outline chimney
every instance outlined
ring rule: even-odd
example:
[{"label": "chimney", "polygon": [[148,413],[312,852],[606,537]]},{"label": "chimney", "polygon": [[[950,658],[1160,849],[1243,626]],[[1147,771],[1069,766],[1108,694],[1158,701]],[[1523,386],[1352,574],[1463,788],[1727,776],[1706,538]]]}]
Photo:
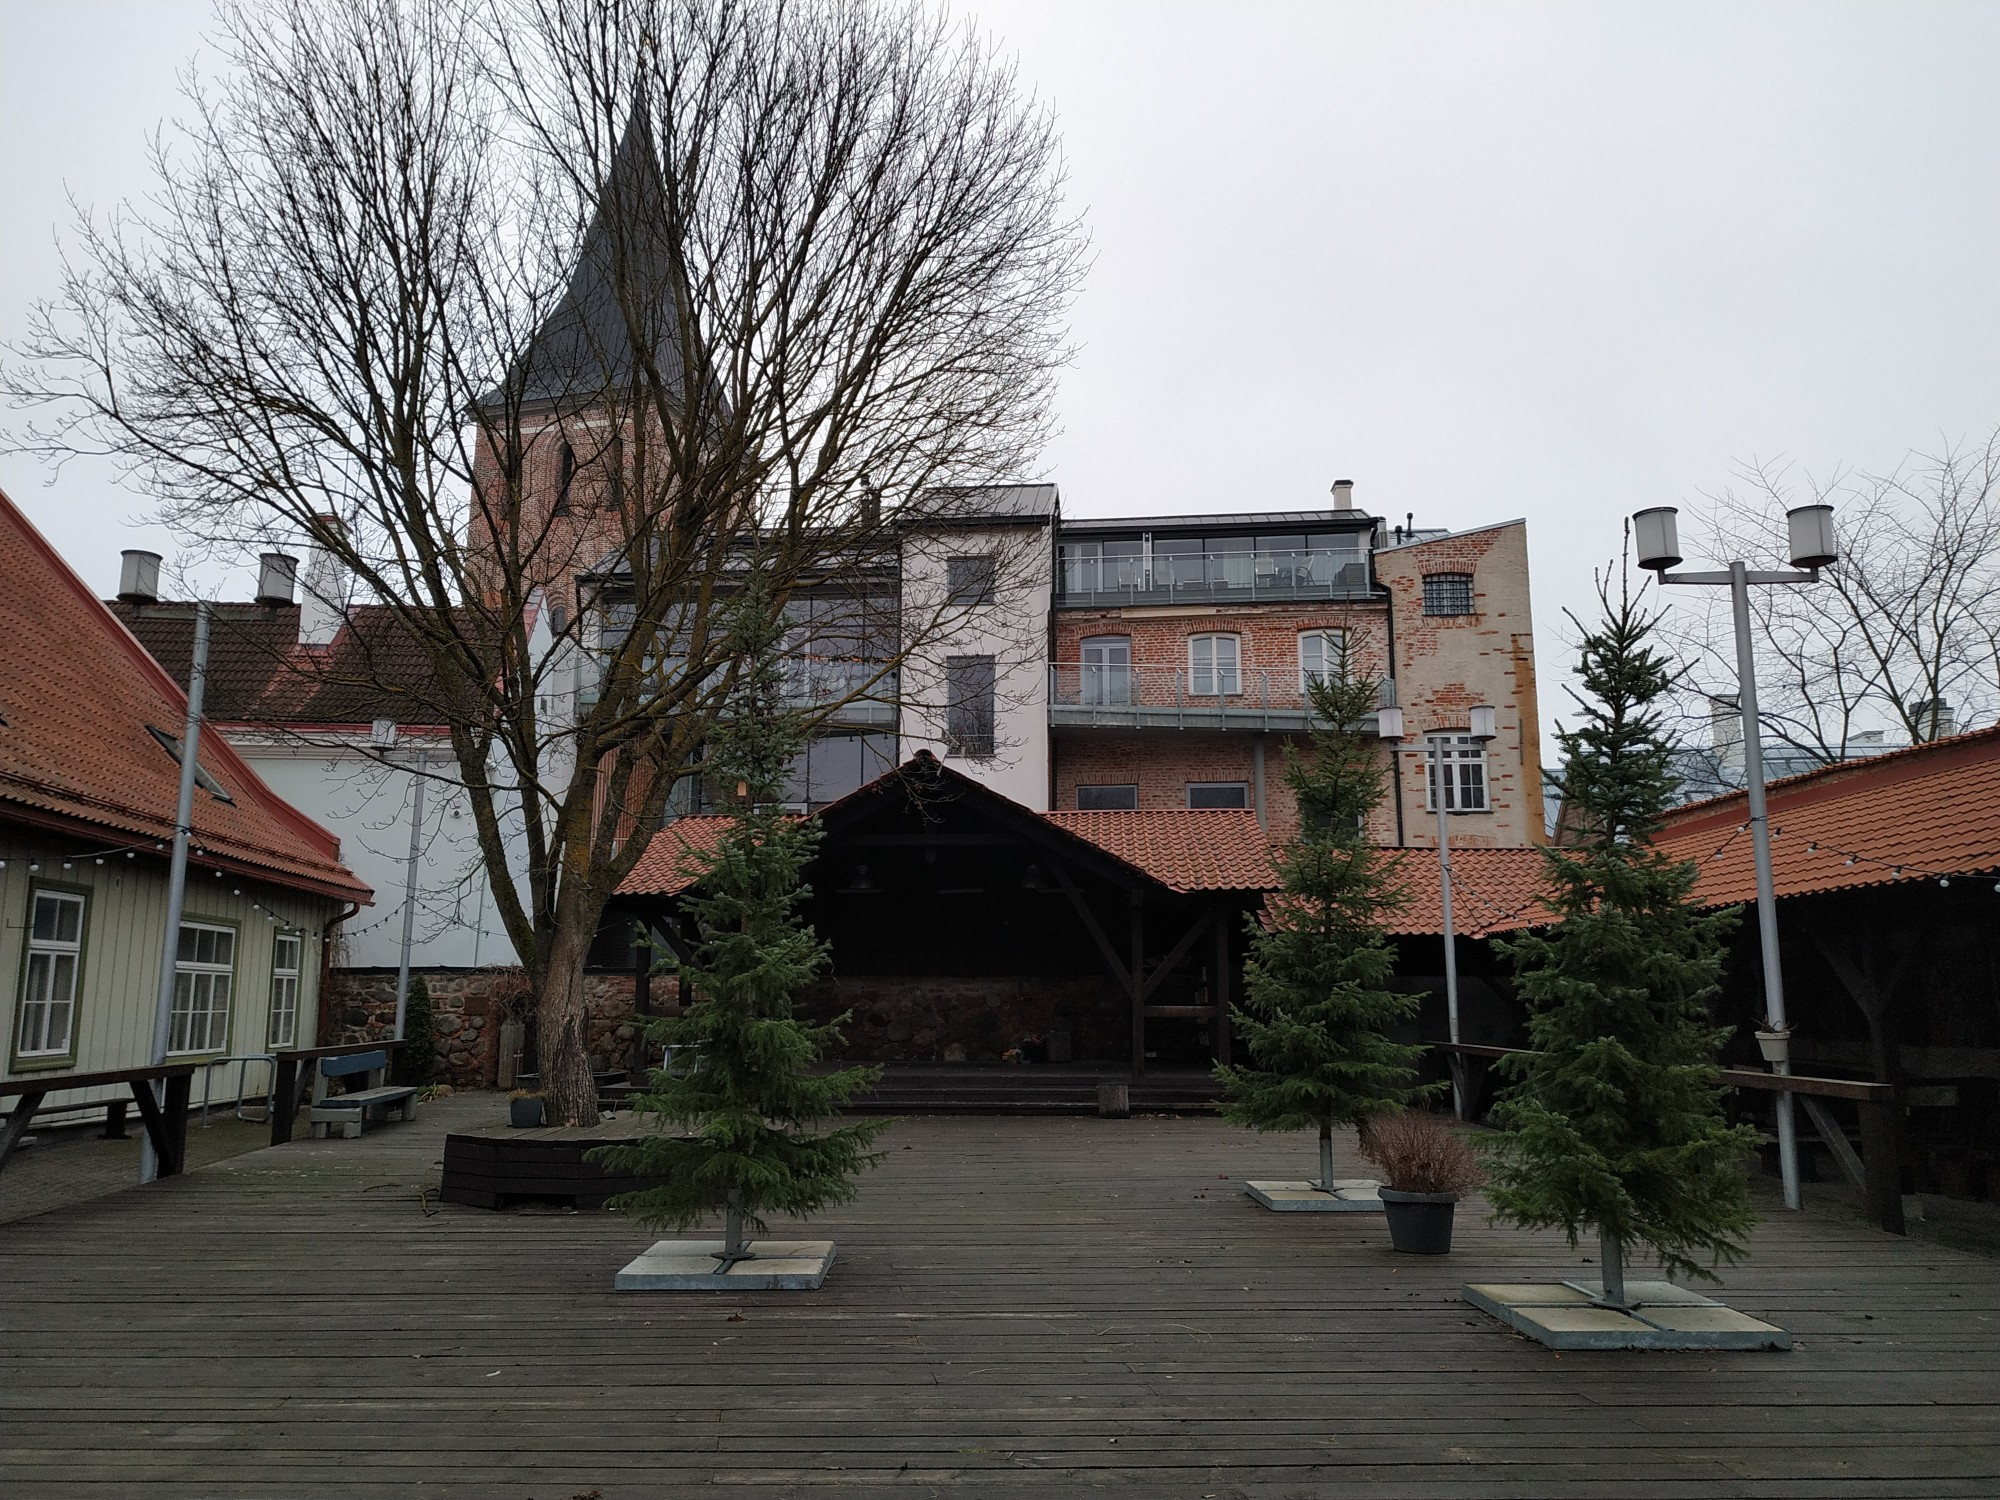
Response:
[{"label": "chimney", "polygon": [[1348,479],[1337,479],[1332,486],[1333,506],[1335,510],[1348,511],[1353,510],[1353,481]]},{"label": "chimney", "polygon": [[[350,582],[345,568],[323,543],[315,538],[310,549],[300,613],[299,643],[310,648],[330,646],[345,620]],[[345,527],[338,516],[325,514],[316,518],[325,531],[343,535]]]},{"label": "chimney", "polygon": [[118,599],[133,604],[150,604],[159,601],[159,575],[162,559],[159,554],[141,550],[126,550],[121,553],[121,569]]},{"label": "chimney", "polygon": [[1928,732],[1929,739],[1942,739],[1956,734],[1955,712],[1949,700],[1922,700],[1912,705],[1911,716],[1920,734]]},{"label": "chimney", "polygon": [[1709,696],[1711,736],[1711,744],[1720,766],[1730,767],[1741,764],[1743,757],[1741,708],[1736,694]]},{"label": "chimney", "polygon": [[288,606],[294,603],[298,561],[290,555],[274,552],[261,554],[258,589],[255,597],[257,603],[274,607]]}]

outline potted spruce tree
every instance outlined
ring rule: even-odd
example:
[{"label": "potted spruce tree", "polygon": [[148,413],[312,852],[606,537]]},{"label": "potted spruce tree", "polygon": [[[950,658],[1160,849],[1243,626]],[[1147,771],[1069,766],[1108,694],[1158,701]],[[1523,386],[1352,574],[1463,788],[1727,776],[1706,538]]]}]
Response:
[{"label": "potted spruce tree", "polygon": [[1499,1127],[1489,1198],[1498,1217],[1523,1226],[1561,1228],[1573,1246],[1590,1229],[1600,1238],[1602,1303],[1630,1308],[1623,1267],[1631,1248],[1649,1249],[1668,1272],[1713,1280],[1710,1265],[1739,1258],[1752,1217],[1742,1165],[1756,1143],[1753,1130],[1725,1123],[1716,1056],[1728,1033],[1709,1014],[1737,911],[1705,913],[1692,898],[1697,866],[1669,858],[1651,843],[1675,786],[1660,704],[1672,684],[1672,669],[1650,643],[1657,621],[1623,585],[1616,598],[1602,586],[1603,619],[1583,634],[1579,728],[1558,731],[1565,764],[1557,777],[1579,839],[1573,847],[1548,850],[1545,867],[1559,921],[1552,929],[1499,945],[1515,962],[1518,990],[1529,1005],[1530,1055],[1504,1061],[1514,1077],[1492,1114]]},{"label": "potted spruce tree", "polygon": [[[877,1067],[813,1071],[840,1044],[845,1016],[820,1025],[794,1015],[793,999],[826,966],[827,948],[801,919],[802,872],[818,844],[818,826],[781,808],[788,772],[806,737],[796,717],[784,709],[780,670],[782,623],[769,595],[752,586],[731,610],[732,658],[739,678],[708,742],[707,773],[734,792],[729,826],[684,902],[695,939],[685,971],[694,999],[682,1016],[655,1022],[650,1034],[687,1061],[654,1072],[630,1106],[659,1127],[643,1139],[591,1153],[617,1172],[661,1179],[658,1186],[613,1198],[611,1207],[633,1211],[643,1224],[688,1229],[721,1215],[724,1232],[720,1247],[691,1252],[686,1242],[663,1242],[621,1274],[619,1285],[637,1289],[700,1288],[728,1275],[731,1285],[751,1284],[733,1269],[759,1258],[748,1233],[765,1233],[770,1213],[802,1219],[855,1197],[854,1177],[881,1158],[870,1146],[891,1121],[872,1120],[821,1129],[881,1076]],[[816,1286],[832,1255],[828,1245],[816,1275],[770,1284]]]},{"label": "potted spruce tree", "polygon": [[1287,745],[1284,775],[1299,804],[1300,832],[1277,858],[1278,888],[1251,923],[1243,1002],[1231,1012],[1249,1062],[1218,1067],[1224,1118],[1257,1131],[1315,1130],[1320,1174],[1314,1183],[1249,1183],[1248,1191],[1266,1206],[1279,1209],[1377,1209],[1373,1193],[1343,1188],[1334,1175],[1333,1131],[1400,1111],[1423,1093],[1413,1071],[1423,1047],[1391,1041],[1386,1029],[1416,1014],[1420,998],[1386,988],[1395,958],[1385,935],[1384,918],[1400,902],[1383,854],[1365,840],[1365,818],[1379,801],[1384,781],[1379,745],[1361,726],[1377,705],[1377,684],[1351,676],[1343,659],[1329,676],[1309,685],[1318,726],[1307,756]]}]

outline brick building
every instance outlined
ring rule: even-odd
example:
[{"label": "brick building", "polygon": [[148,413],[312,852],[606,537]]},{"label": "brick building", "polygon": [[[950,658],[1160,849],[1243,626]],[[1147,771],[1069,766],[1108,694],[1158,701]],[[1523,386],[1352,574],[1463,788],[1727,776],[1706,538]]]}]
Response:
[{"label": "brick building", "polygon": [[[1282,776],[1283,755],[1310,727],[1307,682],[1346,658],[1351,671],[1380,681],[1403,710],[1409,735],[1390,793],[1368,829],[1375,842],[1397,846],[1435,843],[1427,755],[1434,739],[1447,755],[1455,841],[1474,847],[1517,847],[1541,842],[1540,763],[1525,527],[1519,520],[1460,533],[1407,533],[1353,508],[1351,484],[1341,483],[1332,510],[1229,516],[1142,517],[1057,523],[1057,591],[1051,615],[1051,807],[1062,809],[1248,808],[1279,839],[1296,827],[1296,810]],[[1481,703],[1495,707],[1500,736],[1484,746],[1468,739],[1468,710]]]}]

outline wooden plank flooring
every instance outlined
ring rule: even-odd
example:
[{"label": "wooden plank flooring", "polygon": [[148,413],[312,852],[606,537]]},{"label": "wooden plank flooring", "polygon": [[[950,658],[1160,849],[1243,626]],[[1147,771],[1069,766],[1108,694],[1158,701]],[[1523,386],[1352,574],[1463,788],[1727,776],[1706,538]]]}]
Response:
[{"label": "wooden plank flooring", "polygon": [[1205,1497],[1932,1497],[2000,1495],[2000,1263],[1816,1214],[1766,1223],[1722,1295],[1795,1331],[1792,1354],[1557,1356],[1503,1330],[1455,1299],[1459,1283],[1587,1273],[1581,1252],[1462,1213],[1457,1253],[1441,1261],[1395,1256],[1373,1216],[1269,1215],[1241,1195],[1241,1178],[1309,1172],[1311,1141],[1243,1134],[1213,1119],[948,1117],[898,1122],[859,1202],[813,1225],[839,1242],[840,1263],[820,1294],[612,1294],[611,1275],[652,1236],[606,1213],[485,1212],[435,1201],[442,1133],[476,1126],[505,1105],[473,1095],[348,1141],[300,1142],[0,1227],[0,1486],[9,1500],[293,1496],[639,1500],[796,1494]]}]

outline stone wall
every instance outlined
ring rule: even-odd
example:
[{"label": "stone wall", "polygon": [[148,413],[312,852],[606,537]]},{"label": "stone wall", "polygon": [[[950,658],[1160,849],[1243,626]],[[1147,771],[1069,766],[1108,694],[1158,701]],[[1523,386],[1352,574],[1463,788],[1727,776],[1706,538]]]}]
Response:
[{"label": "stone wall", "polygon": [[[494,1087],[497,1081],[499,1028],[509,1014],[524,1014],[528,991],[526,976],[518,967],[411,971],[425,978],[431,999],[439,1068],[437,1080],[459,1088]],[[328,1003],[322,1007],[322,1045],[335,1045],[381,1039],[393,1034],[396,979],[395,969],[335,969]],[[589,1043],[594,1067],[615,1070],[628,1068],[638,1027],[633,1008],[633,980],[630,974],[590,974],[585,975]]]},{"label": "stone wall", "polygon": [[800,1010],[822,1021],[851,1010],[843,1057],[868,1061],[996,1061],[1025,1037],[1067,1032],[1075,1061],[1117,1061],[1130,1058],[1130,1008],[1109,978],[1006,978],[899,976],[851,976],[822,980],[812,988]]}]

